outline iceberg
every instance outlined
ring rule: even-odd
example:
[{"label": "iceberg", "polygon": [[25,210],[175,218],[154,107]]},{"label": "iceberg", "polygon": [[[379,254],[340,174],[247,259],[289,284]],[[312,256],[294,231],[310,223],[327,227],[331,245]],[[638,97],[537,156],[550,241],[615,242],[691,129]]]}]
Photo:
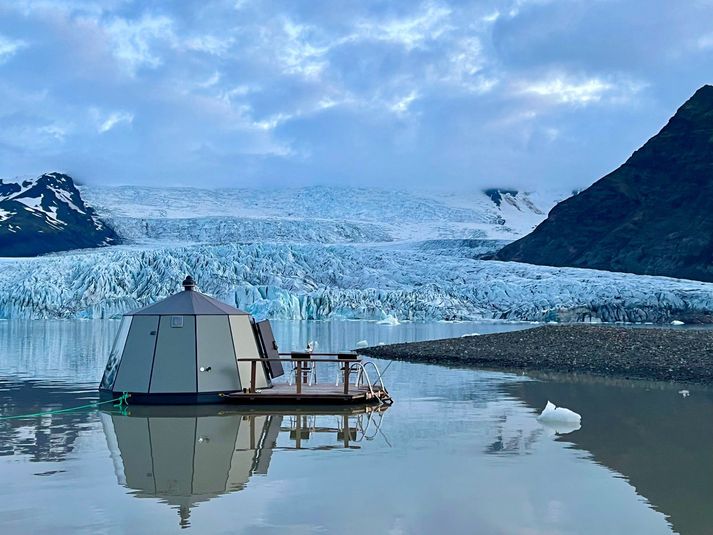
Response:
[{"label": "iceberg", "polygon": [[567,408],[559,407],[548,401],[544,410],[537,418],[541,425],[549,429],[558,435],[567,434],[581,429],[581,416],[575,412]]},{"label": "iceberg", "polygon": [[564,424],[579,425],[581,422],[581,416],[575,412],[569,409],[561,407],[558,407],[549,401],[548,400],[546,406],[543,411],[537,418],[540,422],[552,424]]}]

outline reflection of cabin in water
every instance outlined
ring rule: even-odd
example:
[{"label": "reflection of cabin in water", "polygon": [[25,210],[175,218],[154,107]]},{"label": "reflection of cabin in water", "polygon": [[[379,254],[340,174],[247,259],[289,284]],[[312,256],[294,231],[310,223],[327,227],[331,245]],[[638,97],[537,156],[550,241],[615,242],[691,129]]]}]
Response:
[{"label": "reflection of cabin in water", "polygon": [[100,412],[118,483],[132,489],[135,497],[157,498],[178,509],[182,526],[187,526],[192,506],[220,495],[244,489],[253,474],[267,474],[274,448],[281,450],[308,449],[319,451],[341,448],[356,448],[364,440],[374,438],[379,431],[383,410],[364,407],[357,409],[344,408],[337,414],[261,412],[232,412],[224,406],[220,410],[203,407],[154,406],[150,407],[131,407],[126,413]]},{"label": "reflection of cabin in water", "polygon": [[187,520],[192,506],[225,493],[243,489],[253,474],[266,474],[280,429],[282,418],[265,415],[245,417],[241,415],[213,416],[178,416],[169,414],[157,416],[128,416],[102,413],[102,420],[119,482],[134,490],[134,496],[158,498],[179,509],[182,524]]},{"label": "reflection of cabin in water", "polygon": [[[189,275],[183,282],[184,290],[154,304],[124,315],[106,365],[100,386],[101,393],[114,397],[129,393],[131,404],[268,403],[332,404],[347,403],[382,403],[391,401],[374,362],[362,362],[355,353],[323,354],[308,352],[279,353],[269,320],[257,322],[250,314],[196,291],[194,281]],[[339,379],[316,385],[316,367],[331,366]],[[291,365],[290,378],[295,385],[273,381],[285,374],[283,367],[285,362]],[[370,380],[366,364],[371,365],[370,369],[376,382]]]}]

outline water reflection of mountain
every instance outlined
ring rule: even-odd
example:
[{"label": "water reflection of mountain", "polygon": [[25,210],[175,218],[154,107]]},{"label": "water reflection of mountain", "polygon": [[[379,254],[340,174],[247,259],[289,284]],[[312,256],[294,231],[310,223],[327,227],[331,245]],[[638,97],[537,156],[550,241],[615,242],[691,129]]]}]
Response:
[{"label": "water reflection of mountain", "polygon": [[[80,433],[88,427],[94,416],[94,411],[83,411],[56,414],[48,414],[29,418],[0,420],[0,456],[15,455],[28,455],[31,462],[62,461],[72,452]],[[84,392],[80,389],[48,381],[35,381],[0,378],[0,414],[5,415],[34,414],[90,403],[98,398],[95,391]]]},{"label": "water reflection of mountain", "polygon": [[560,405],[573,408],[583,415],[582,428],[576,432],[562,436],[560,440],[571,443],[577,448],[590,452],[595,461],[623,475],[652,506],[666,515],[676,531],[684,535],[709,534],[713,524],[713,458],[711,451],[713,444],[713,392],[705,390],[695,391],[687,399],[678,394],[679,389],[668,385],[652,385],[648,390],[639,385],[622,381],[555,379],[554,380],[510,383],[505,389],[534,409],[540,411],[548,399]]},{"label": "water reflection of mountain", "polygon": [[[87,404],[97,399],[96,386],[106,361],[106,356],[120,322],[114,321],[51,321],[19,320],[2,322],[0,350],[0,412],[3,416],[44,412]],[[0,420],[0,455],[28,455],[31,461],[62,461],[73,449],[78,436],[94,420],[94,411],[80,411],[12,420]]]},{"label": "water reflection of mountain", "polygon": [[383,414],[369,409],[334,409],[328,414],[297,412],[282,409],[267,412],[237,411],[232,407],[176,407],[144,407],[134,406],[124,412],[102,411],[101,417],[118,482],[130,489],[134,496],[142,498],[157,498],[178,509],[180,526],[188,527],[191,507],[226,493],[242,490],[253,475],[267,473],[274,450],[307,449],[321,450],[359,447],[360,442],[377,431]]}]

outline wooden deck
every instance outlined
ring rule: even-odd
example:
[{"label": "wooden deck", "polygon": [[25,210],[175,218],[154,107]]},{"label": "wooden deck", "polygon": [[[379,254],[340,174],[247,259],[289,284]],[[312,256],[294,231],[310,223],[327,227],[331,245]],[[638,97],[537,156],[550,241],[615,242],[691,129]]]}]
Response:
[{"label": "wooden deck", "polygon": [[301,385],[301,391],[297,392],[296,386],[282,383],[274,385],[270,388],[259,390],[253,393],[238,391],[222,395],[228,403],[260,404],[283,404],[288,405],[292,404],[331,405],[380,403],[378,401],[390,399],[387,392],[379,387],[375,386],[370,390],[368,386],[349,386],[349,392],[345,394],[343,385],[325,384]]}]

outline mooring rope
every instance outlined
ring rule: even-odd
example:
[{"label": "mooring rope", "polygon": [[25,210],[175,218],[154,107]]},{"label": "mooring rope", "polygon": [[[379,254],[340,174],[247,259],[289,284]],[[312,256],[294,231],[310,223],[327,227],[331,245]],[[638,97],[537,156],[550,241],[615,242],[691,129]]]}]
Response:
[{"label": "mooring rope", "polygon": [[90,404],[74,407],[28,414],[7,416],[0,416],[0,420],[7,420],[31,418],[49,415],[65,413],[91,408],[96,408],[103,405],[116,402],[115,407],[122,408],[128,405],[128,399],[131,395],[124,391],[120,397],[100,402],[98,401]]}]

